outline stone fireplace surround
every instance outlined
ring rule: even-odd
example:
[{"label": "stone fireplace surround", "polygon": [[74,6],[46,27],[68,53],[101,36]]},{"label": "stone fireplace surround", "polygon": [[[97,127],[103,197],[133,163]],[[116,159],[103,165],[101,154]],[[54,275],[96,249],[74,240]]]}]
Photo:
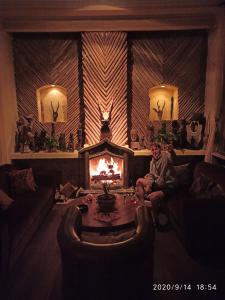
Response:
[{"label": "stone fireplace surround", "polygon": [[[84,187],[89,190],[101,188],[101,184],[102,180],[109,180],[113,189],[124,189],[129,187],[129,182],[130,174],[129,163],[130,159],[133,155],[133,151],[129,149],[115,144],[111,142],[107,139],[105,139],[100,142],[94,145],[84,148],[79,151],[79,157],[83,158],[84,164],[84,174],[85,178],[84,183]],[[109,164],[111,157],[117,164],[121,172],[120,174],[115,174],[112,170],[112,166],[109,166],[112,172],[110,175],[107,175],[105,171],[95,176],[91,176],[91,166],[92,162],[98,161],[103,158]],[[97,178],[97,180],[93,180],[93,177]]]}]

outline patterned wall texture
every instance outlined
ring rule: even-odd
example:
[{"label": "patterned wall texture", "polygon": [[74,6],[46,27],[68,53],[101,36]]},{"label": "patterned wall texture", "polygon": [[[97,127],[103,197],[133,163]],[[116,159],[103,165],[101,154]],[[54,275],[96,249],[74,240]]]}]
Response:
[{"label": "patterned wall texture", "polygon": [[173,32],[163,33],[158,32],[154,33],[132,34],[128,36],[131,42],[131,60],[133,61],[132,76],[130,87],[132,90],[131,100],[132,104],[131,119],[131,126],[138,130],[139,134],[144,135],[147,122],[149,121],[149,89],[154,86],[163,83],[174,85],[178,87],[179,99],[179,119],[189,119],[194,113],[203,112],[204,106],[205,70],[206,62],[207,40],[207,35],[203,32]]},{"label": "patterned wall texture", "polygon": [[100,121],[100,114],[97,102],[100,101],[106,110],[112,99],[113,101],[113,105],[111,126],[112,132],[112,142],[122,145],[127,142],[127,59],[127,34],[120,32],[95,32],[93,33],[86,33],[82,34],[83,81],[85,112],[85,130],[87,143],[92,144],[99,142],[101,122]]},{"label": "patterned wall texture", "polygon": [[75,143],[76,141],[76,133],[80,120],[79,78],[78,75],[78,42],[79,35],[69,35],[65,34],[61,35],[53,34],[14,34],[14,56],[16,79],[18,110],[19,116],[20,116],[32,113],[35,119],[34,130],[40,131],[42,129],[46,129],[50,135],[51,129],[50,124],[42,124],[38,122],[38,118],[36,94],[36,89],[47,84],[54,84],[63,86],[67,89],[68,101],[68,108],[67,123],[62,123],[56,124],[56,132],[57,136],[61,132],[65,132],[67,141],[70,132],[75,133]]}]

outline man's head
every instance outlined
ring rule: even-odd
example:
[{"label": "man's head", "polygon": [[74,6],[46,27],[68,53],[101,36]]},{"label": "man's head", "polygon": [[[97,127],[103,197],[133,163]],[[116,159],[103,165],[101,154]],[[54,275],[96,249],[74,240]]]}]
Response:
[{"label": "man's head", "polygon": [[157,160],[160,156],[161,154],[161,148],[160,144],[156,143],[154,143],[153,145],[152,143],[151,149],[153,157],[153,158]]}]

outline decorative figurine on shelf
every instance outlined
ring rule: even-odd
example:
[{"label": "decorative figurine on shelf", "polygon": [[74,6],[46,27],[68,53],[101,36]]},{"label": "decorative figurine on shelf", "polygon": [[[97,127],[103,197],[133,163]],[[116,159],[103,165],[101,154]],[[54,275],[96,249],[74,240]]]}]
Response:
[{"label": "decorative figurine on shelf", "polygon": [[59,150],[62,151],[66,151],[66,144],[65,137],[65,133],[60,133],[59,139],[58,140]]},{"label": "decorative figurine on shelf", "polygon": [[145,143],[145,136],[144,135],[140,135],[139,137],[139,141],[140,147],[141,149],[145,149],[146,148]]},{"label": "decorative figurine on shelf", "polygon": [[72,152],[74,152],[74,134],[72,133],[70,133],[69,140],[67,147],[67,151]]},{"label": "decorative figurine on shelf", "polygon": [[40,144],[38,132],[36,131],[35,130],[34,137],[34,150],[35,152],[39,152],[40,148]]},{"label": "decorative figurine on shelf", "polygon": [[167,143],[168,141],[168,137],[167,133],[166,122],[162,122],[161,128],[158,130],[158,134],[156,138],[159,143]]},{"label": "decorative figurine on shelf", "polygon": [[42,129],[39,135],[39,150],[44,151],[46,150],[47,146],[46,146],[48,138],[47,131],[43,129],[43,131]]},{"label": "decorative figurine on shelf", "polygon": [[16,121],[17,129],[15,137],[15,152],[17,152],[21,151],[21,139],[22,129],[25,123],[25,121],[23,117],[20,117],[17,121],[17,123]]},{"label": "decorative figurine on shelf", "polygon": [[165,101],[164,99],[164,103],[162,107],[163,108],[160,108],[159,101],[158,99],[157,104],[157,108],[153,108],[153,109],[157,114],[159,121],[163,120],[162,119],[163,111],[165,107]]},{"label": "decorative figurine on shelf", "polygon": [[84,139],[84,133],[82,128],[82,124],[80,123],[79,122],[79,126],[77,130],[77,136],[78,142],[76,147],[78,150],[82,148],[83,147]]},{"label": "decorative figurine on shelf", "polygon": [[192,117],[190,122],[187,126],[186,124],[187,136],[188,147],[191,149],[201,149],[203,146],[203,136],[205,124],[205,119],[202,113],[195,113]]},{"label": "decorative figurine on shelf", "polygon": [[187,131],[186,126],[187,124],[185,119],[181,119],[183,120],[180,120],[179,138],[179,142],[180,148],[184,149],[185,147],[186,149],[187,143]]},{"label": "decorative figurine on shelf", "polygon": [[102,125],[100,131],[100,140],[107,139],[111,140],[112,136],[112,131],[110,127],[111,118],[111,114],[113,106],[113,101],[111,101],[108,107],[109,108],[104,109],[101,103],[99,102],[98,101],[98,106],[100,114],[101,122]]},{"label": "decorative figurine on shelf", "polygon": [[150,121],[149,121],[146,126],[146,132],[145,145],[147,149],[150,149],[152,144],[154,140],[154,127],[152,122]]},{"label": "decorative figurine on shelf", "polygon": [[187,130],[187,140],[191,149],[199,149],[201,148],[202,130],[202,125],[198,122],[200,121],[192,121],[186,126]]},{"label": "decorative figurine on shelf", "polygon": [[53,119],[52,124],[51,137],[55,138],[55,123],[56,123],[58,118],[59,102],[58,102],[56,110],[54,109],[52,101],[51,101],[52,117],[52,121]]},{"label": "decorative figurine on shelf", "polygon": [[29,152],[34,149],[34,135],[32,132],[33,125],[34,121],[33,119],[33,115],[30,114],[25,116],[19,118],[19,119],[17,122],[16,144],[16,150],[18,150],[22,152]]},{"label": "decorative figurine on shelf", "polygon": [[134,150],[140,150],[141,147],[140,146],[139,138],[138,133],[136,129],[131,129],[131,133],[130,131],[131,137],[131,149]]},{"label": "decorative figurine on shelf", "polygon": [[179,138],[180,132],[179,134],[180,126],[180,125],[178,121],[177,120],[173,120],[175,121],[172,121],[172,144],[174,148],[180,148],[180,142]]},{"label": "decorative figurine on shelf", "polygon": [[57,122],[58,117],[59,103],[59,101],[56,109],[57,110],[54,109],[52,101],[51,102],[52,116],[52,118],[53,122]]}]

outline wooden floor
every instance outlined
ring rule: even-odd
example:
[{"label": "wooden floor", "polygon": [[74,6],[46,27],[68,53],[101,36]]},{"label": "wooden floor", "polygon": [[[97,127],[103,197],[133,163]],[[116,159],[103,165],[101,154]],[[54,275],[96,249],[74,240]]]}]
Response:
[{"label": "wooden floor", "polygon": [[[170,299],[174,300],[193,299],[216,299],[220,300],[225,299],[225,270],[222,268],[209,267],[196,261],[189,256],[177,238],[174,231],[172,229],[166,232],[156,232],[154,259],[154,282],[156,289],[165,288],[164,284],[179,284],[180,291],[153,291],[153,300]],[[31,243],[24,253],[19,264],[18,264],[10,278],[8,296],[8,300],[63,300],[61,285],[62,275],[61,270],[60,251],[57,242],[57,231],[62,215],[62,209],[58,207],[54,207],[39,231],[34,237]],[[206,291],[197,291],[197,284],[216,284],[218,290]],[[184,291],[183,289],[190,284],[191,290]],[[120,299],[119,296],[116,300]]]}]

